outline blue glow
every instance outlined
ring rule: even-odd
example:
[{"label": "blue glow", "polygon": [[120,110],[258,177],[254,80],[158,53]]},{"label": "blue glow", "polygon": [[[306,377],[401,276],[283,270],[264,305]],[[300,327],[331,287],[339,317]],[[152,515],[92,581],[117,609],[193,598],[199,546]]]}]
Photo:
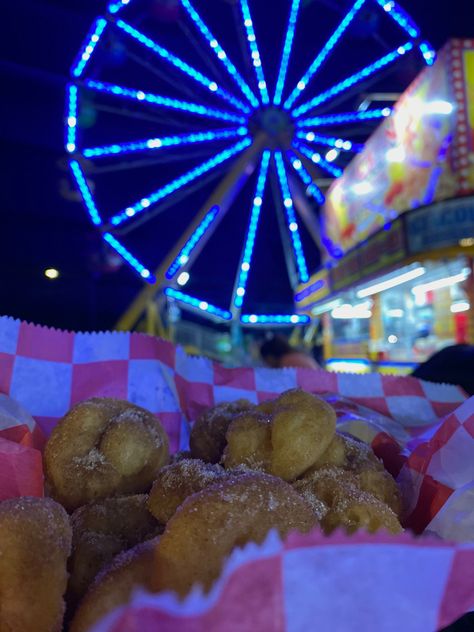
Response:
[{"label": "blue glow", "polygon": [[389,107],[381,109],[376,109],[358,112],[351,112],[329,115],[318,116],[296,121],[296,127],[300,128],[329,126],[350,123],[360,121],[379,119],[388,117],[393,112]]},{"label": "blue glow", "polygon": [[188,295],[173,288],[167,287],[163,290],[165,295],[173,299],[195,308],[203,312],[210,314],[215,317],[225,320],[232,320],[232,315],[230,311],[219,308],[207,302]]},{"label": "blue glow", "polygon": [[299,292],[295,294],[295,302],[300,302],[304,300],[308,296],[324,287],[325,283],[321,278]]},{"label": "blue glow", "polygon": [[252,59],[256,74],[258,86],[261,96],[263,104],[267,105],[270,101],[263,70],[262,63],[259,52],[252,20],[247,0],[240,0],[240,2],[243,18]]},{"label": "blue glow", "polygon": [[290,314],[272,315],[243,314],[240,318],[241,324],[252,325],[279,325],[306,324],[310,322],[310,317],[307,315]]},{"label": "blue glow", "polygon": [[103,18],[98,18],[93,24],[91,29],[89,32],[71,69],[71,73],[76,77],[80,77],[85,69],[86,66],[108,22]]},{"label": "blue glow", "polygon": [[419,29],[409,15],[398,5],[392,0],[377,0],[377,3],[389,14],[391,18],[401,26],[411,37],[415,38],[419,37],[420,33]]},{"label": "blue glow", "polygon": [[99,213],[96,207],[90,190],[87,183],[86,179],[78,162],[74,160],[70,160],[70,166],[78,188],[82,196],[85,206],[94,225],[98,226],[102,224],[102,221]]},{"label": "blue glow", "polygon": [[67,89],[68,110],[67,115],[66,149],[69,153],[73,153],[76,149],[77,124],[78,96],[78,88],[74,85],[69,85]]},{"label": "blue glow", "polygon": [[427,65],[429,66],[433,65],[436,60],[436,53],[428,42],[422,42],[419,46],[420,51]]},{"label": "blue glow", "polygon": [[282,155],[280,151],[276,151],[274,155],[283,202],[287,217],[287,221],[300,278],[300,282],[306,282],[309,278],[305,259],[303,251],[291,195],[288,184],[287,176]]},{"label": "blue glow", "polygon": [[217,216],[220,210],[218,206],[213,206],[206,214],[195,230],[180,251],[166,272],[165,275],[167,279],[171,279],[182,267],[188,263],[190,255],[209,227],[213,222]]},{"label": "blue glow", "polygon": [[117,226],[132,217],[142,212],[149,207],[204,174],[243,150],[251,144],[250,138],[245,138],[229,148],[224,150],[213,157],[187,172],[177,178],[164,186],[156,190],[111,218],[112,225]]},{"label": "blue glow", "polygon": [[293,110],[292,115],[298,117],[319,105],[327,101],[367,78],[382,68],[388,65],[413,48],[412,42],[408,42],[392,51],[371,64],[367,66],[360,71],[350,76],[304,104]]},{"label": "blue glow", "polygon": [[350,24],[360,9],[364,4],[366,0],[357,0],[326,43],[323,48],[302,77],[284,104],[284,109],[290,109],[300,95],[314,76],[329,54]]},{"label": "blue glow", "polygon": [[82,150],[83,157],[90,158],[145,151],[152,151],[171,146],[178,146],[238,137],[247,135],[247,130],[244,126],[235,130],[218,130],[207,132],[200,132],[188,134],[157,138],[153,138],[141,141],[121,143],[101,147],[89,148]]},{"label": "blue glow", "polygon": [[259,102],[247,84],[216,39],[214,37],[198,13],[188,0],[181,0],[182,5],[187,11],[189,15],[201,33],[208,42],[218,59],[224,66],[230,75],[239,87],[244,95],[255,109],[259,106]]},{"label": "blue glow", "polygon": [[127,5],[130,4],[130,0],[120,0],[116,2],[112,2],[108,7],[108,12],[111,14],[116,14]]},{"label": "blue glow", "polygon": [[140,90],[131,89],[116,85],[92,80],[89,80],[84,83],[87,88],[102,92],[123,98],[149,103],[155,105],[183,111],[194,114],[244,124],[246,123],[246,119],[214,108],[209,108],[205,106],[172,98],[165,97],[144,92]]},{"label": "blue glow", "polygon": [[118,20],[115,25],[147,48],[206,88],[220,97],[241,111],[247,114],[250,112],[250,108],[234,97],[216,83],[169,51],[152,40],[133,27],[122,20]]},{"label": "blue glow", "polygon": [[289,19],[282,55],[279,73],[278,75],[273,103],[276,105],[280,105],[285,83],[286,75],[290,56],[293,42],[297,18],[300,2],[300,0],[292,0]]},{"label": "blue glow", "polygon": [[312,143],[333,147],[343,151],[349,151],[360,152],[364,147],[364,145],[337,137],[330,137],[313,133],[314,132],[297,132],[296,137]]},{"label": "blue glow", "polygon": [[250,270],[252,257],[258,225],[259,218],[263,200],[266,181],[271,153],[266,149],[262,155],[262,159],[255,192],[251,214],[246,237],[242,259],[240,264],[240,268],[236,290],[233,302],[236,308],[242,307],[243,303],[243,299]]},{"label": "blue glow", "polygon": [[298,175],[302,181],[307,187],[306,192],[314,198],[319,205],[323,205],[325,201],[324,195],[317,185],[314,183],[310,174],[303,165],[302,163],[293,152],[287,150],[287,155],[293,167]]},{"label": "blue glow", "polygon": [[319,166],[328,173],[336,178],[342,176],[343,170],[336,166],[323,159],[318,152],[314,152],[309,148],[303,145],[298,143],[296,146],[298,150],[306,156],[313,162]]},{"label": "blue glow", "polygon": [[102,236],[105,241],[144,279],[150,283],[155,283],[156,280],[153,274],[145,267],[110,233],[104,232]]}]

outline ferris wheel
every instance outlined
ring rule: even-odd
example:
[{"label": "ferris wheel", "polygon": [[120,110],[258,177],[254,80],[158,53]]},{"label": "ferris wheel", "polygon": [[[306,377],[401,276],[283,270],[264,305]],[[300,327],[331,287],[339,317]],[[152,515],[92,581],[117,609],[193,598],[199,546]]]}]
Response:
[{"label": "ferris wheel", "polygon": [[[328,0],[282,0],[275,4],[257,0],[121,0],[110,3],[104,13],[96,18],[73,63],[66,99],[65,143],[71,171],[89,218],[104,240],[146,283],[125,320],[131,326],[157,291],[179,305],[214,320],[251,326],[306,323],[309,317],[295,314],[259,314],[245,310],[248,279],[259,272],[252,267],[262,215],[276,213],[288,274],[291,287],[309,281],[310,272],[302,233],[330,258],[336,259],[344,253],[325,236],[323,222],[316,209],[324,203],[324,190],[364,144],[378,122],[391,114],[390,105],[369,100],[354,107],[354,95],[386,79],[386,73],[410,55],[415,65],[432,64],[436,55],[410,16],[392,0],[357,0],[341,13],[341,3]],[[239,204],[243,232],[226,236],[229,244],[238,242],[239,249],[227,305],[220,305],[186,292],[183,284],[198,256],[206,256],[206,247],[234,204]],[[361,28],[371,28],[371,37],[349,45],[352,30],[359,35]],[[347,51],[344,64],[330,65],[338,48]],[[389,36],[381,36],[377,26],[382,18],[389,25]],[[141,247],[154,238],[162,244],[155,251]],[[180,232],[174,240],[166,231],[171,224]],[[97,118],[90,126],[91,103]],[[308,41],[314,42],[314,50],[308,51]],[[183,37],[178,46],[176,35],[179,31]],[[314,37],[308,38],[308,29],[314,29]],[[261,18],[267,13],[267,28]]]}]

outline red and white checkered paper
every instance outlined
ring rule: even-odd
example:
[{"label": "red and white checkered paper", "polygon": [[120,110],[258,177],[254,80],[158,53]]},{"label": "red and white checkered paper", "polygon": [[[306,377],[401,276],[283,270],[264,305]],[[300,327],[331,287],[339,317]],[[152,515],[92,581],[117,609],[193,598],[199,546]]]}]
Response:
[{"label": "red and white checkered paper", "polygon": [[[33,416],[33,424],[21,415],[3,414],[0,400],[0,499],[25,494],[38,495],[38,451],[58,420],[74,404],[93,395],[123,398],[149,409],[160,417],[169,435],[172,450],[187,448],[189,424],[202,410],[219,402],[243,398],[256,402],[275,397],[284,390],[298,386],[323,396],[335,406],[338,414],[338,427],[368,441],[402,486],[407,507],[405,523],[416,533],[429,532],[461,542],[474,539],[474,398],[467,400],[458,387],[431,384],[407,377],[337,374],[306,369],[226,368],[207,359],[190,357],[171,343],[140,334],[120,333],[71,333],[40,327],[5,317],[0,317],[0,392],[8,395]],[[343,536],[328,539],[312,534],[297,550],[304,549],[308,554],[307,569],[302,555],[297,572],[309,576],[319,592],[327,580],[327,570],[319,572],[320,556],[342,560],[348,555],[357,559],[370,549],[377,565],[382,558],[389,567],[403,557],[409,567],[410,555],[426,556],[432,572],[426,575],[426,582],[439,581],[439,591],[436,595],[434,626],[446,623],[474,605],[474,589],[471,581],[463,590],[453,590],[453,577],[459,579],[459,569],[474,568],[474,555],[470,545],[459,546],[415,540],[408,545],[404,538],[388,538],[382,547],[380,537],[358,536],[345,541]],[[293,580],[281,586],[281,575],[271,573],[268,587],[268,596],[279,590],[279,600],[271,599],[261,606],[270,618],[283,616],[282,623],[260,629],[291,630],[300,629],[290,616],[300,593]],[[187,630],[202,630],[201,615],[207,608],[214,612],[227,592],[225,588],[211,605],[201,599],[171,610],[178,619],[191,607],[193,624]],[[265,548],[254,548],[255,559],[243,564],[238,573],[251,586],[256,568],[268,558]],[[386,599],[386,584],[365,578],[366,604],[371,612],[373,603]],[[296,555],[286,542],[280,552],[279,563]],[[328,610],[323,621],[333,629],[331,616]],[[414,597],[410,608],[419,608]],[[248,630],[244,624],[231,629]],[[405,629],[432,629],[425,626]],[[239,621],[245,615],[241,607]]]}]

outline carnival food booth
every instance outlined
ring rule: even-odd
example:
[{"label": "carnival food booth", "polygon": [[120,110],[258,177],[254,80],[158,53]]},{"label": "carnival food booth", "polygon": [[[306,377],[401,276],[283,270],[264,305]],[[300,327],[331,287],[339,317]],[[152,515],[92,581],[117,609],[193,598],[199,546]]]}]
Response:
[{"label": "carnival food booth", "polygon": [[435,64],[422,72],[396,103],[391,116],[386,118],[342,175],[329,189],[323,209],[323,228],[333,256],[328,256],[324,267],[296,290],[295,303],[298,311],[323,320],[326,366],[333,370],[365,372],[375,369],[384,372],[407,373],[437,350],[451,344],[474,341],[474,287],[473,272],[474,236],[474,40],[451,40],[440,53]]}]

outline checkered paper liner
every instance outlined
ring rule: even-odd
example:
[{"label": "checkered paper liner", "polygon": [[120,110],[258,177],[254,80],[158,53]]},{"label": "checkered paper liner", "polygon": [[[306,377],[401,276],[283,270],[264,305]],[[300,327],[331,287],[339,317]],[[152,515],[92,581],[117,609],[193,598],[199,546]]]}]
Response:
[{"label": "checkered paper liner", "polygon": [[[187,356],[182,349],[164,341],[140,334],[121,333],[72,333],[37,326],[0,316],[0,391],[14,400],[21,407],[13,413],[11,400],[0,401],[0,499],[21,495],[41,495],[41,447],[54,426],[73,404],[92,396],[106,396],[127,399],[150,410],[159,416],[168,433],[172,450],[186,449],[189,437],[189,424],[201,411],[219,402],[245,398],[255,403],[275,397],[284,390],[298,386],[324,397],[337,409],[339,429],[349,432],[369,442],[401,485],[407,507],[405,524],[418,534],[425,531],[459,542],[474,540],[474,398],[467,400],[458,387],[431,384],[407,377],[337,374],[306,369],[226,368],[207,359]],[[465,611],[468,600],[458,601],[450,587],[451,577],[447,572],[445,590],[452,600],[450,607],[457,617]],[[427,547],[421,539],[410,544],[410,555],[420,547],[437,567],[437,547]],[[318,545],[320,552],[325,545],[337,557],[345,555],[347,546],[326,538]],[[465,554],[473,561],[471,547],[452,545],[453,565]],[[387,562],[394,548],[379,549]],[[349,541],[356,551],[361,536]],[[316,572],[308,557],[308,573]],[[469,596],[474,607],[474,592],[471,585]],[[390,537],[389,542],[395,546],[399,539]],[[256,562],[243,565],[252,571]],[[288,626],[274,629],[294,629],[287,620]],[[437,543],[444,552],[448,545]]]}]

